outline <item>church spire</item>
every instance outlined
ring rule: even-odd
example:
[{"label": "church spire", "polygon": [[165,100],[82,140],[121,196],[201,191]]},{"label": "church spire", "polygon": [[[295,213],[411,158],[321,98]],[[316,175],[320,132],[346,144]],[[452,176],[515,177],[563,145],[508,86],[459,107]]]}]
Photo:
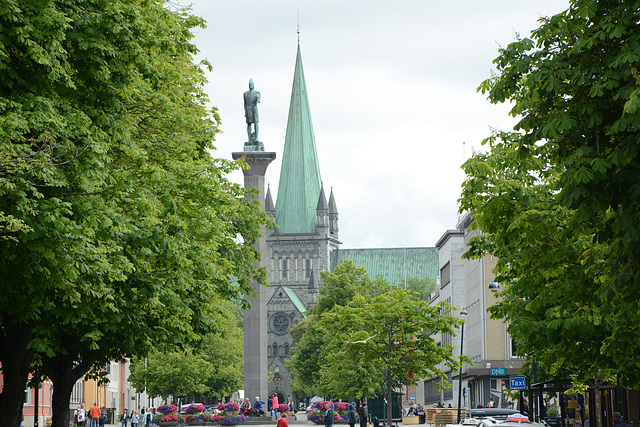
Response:
[{"label": "church spire", "polygon": [[270,185],[268,185],[267,194],[266,192],[265,201],[265,210],[269,218],[274,219],[275,215],[275,207],[273,202],[271,193],[270,189]]},{"label": "church spire", "polygon": [[275,219],[278,226],[277,234],[308,233],[314,233],[316,226],[316,209],[321,187],[321,178],[305,81],[301,56],[300,46],[298,45],[296,59],[283,156],[276,206]]},{"label": "church spire", "polygon": [[338,221],[338,211],[333,192],[333,187],[331,190],[329,201],[329,213],[330,233],[336,237],[338,237],[339,232]]}]

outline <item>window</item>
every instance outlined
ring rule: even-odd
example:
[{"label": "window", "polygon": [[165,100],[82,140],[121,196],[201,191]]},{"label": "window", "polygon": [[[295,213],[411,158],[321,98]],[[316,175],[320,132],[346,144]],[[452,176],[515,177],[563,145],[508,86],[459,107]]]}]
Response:
[{"label": "window", "polygon": [[443,268],[440,271],[441,284],[441,288],[447,285],[450,281],[450,264],[448,261]]},{"label": "window", "polygon": [[305,261],[305,278],[308,279],[310,278],[311,268],[311,260],[307,259]]},{"label": "window", "polygon": [[282,260],[282,275],[281,279],[284,280],[288,280],[288,275],[289,271],[288,260],[284,259],[286,260]]},{"label": "window", "polygon": [[285,344],[284,349],[285,356],[289,355],[289,351],[290,349],[288,344],[289,343]]},{"label": "window", "polygon": [[278,355],[278,348],[277,344],[274,343],[273,346],[273,357],[277,357]]}]

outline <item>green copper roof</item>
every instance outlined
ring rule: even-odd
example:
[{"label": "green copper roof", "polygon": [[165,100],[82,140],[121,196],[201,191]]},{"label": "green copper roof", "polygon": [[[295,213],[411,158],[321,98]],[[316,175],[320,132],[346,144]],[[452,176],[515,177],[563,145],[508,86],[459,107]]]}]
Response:
[{"label": "green copper roof", "polygon": [[300,48],[298,44],[294,76],[280,177],[277,196],[275,220],[278,226],[277,234],[308,233],[314,233],[316,226],[316,210],[321,184],[321,178],[315,143],[314,135],[304,76]]},{"label": "green copper roof", "polygon": [[374,281],[379,275],[391,284],[400,284],[406,275],[407,277],[430,278],[435,282],[439,273],[439,261],[437,248],[427,247],[417,248],[390,248],[368,249],[337,249],[331,252],[330,271],[334,271],[336,267],[348,259],[352,260],[356,266],[361,266],[366,268],[370,278]]},{"label": "green copper roof", "polygon": [[303,301],[299,295],[294,289],[287,287],[283,287],[283,289],[291,300],[300,313],[304,314],[307,310],[306,306]]}]

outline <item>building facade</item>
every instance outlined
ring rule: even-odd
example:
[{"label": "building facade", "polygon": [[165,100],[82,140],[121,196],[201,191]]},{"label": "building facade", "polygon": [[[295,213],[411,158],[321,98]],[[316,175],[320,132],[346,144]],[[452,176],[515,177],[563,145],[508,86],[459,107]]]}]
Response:
[{"label": "building facade", "polygon": [[459,398],[463,407],[487,406],[490,402],[497,407],[508,407],[511,403],[504,393],[508,388],[509,376],[516,375],[523,362],[520,358],[514,356],[515,349],[504,322],[498,319],[491,319],[487,309],[496,303],[494,275],[492,271],[496,264],[496,259],[488,254],[478,259],[469,260],[461,258],[469,248],[469,241],[479,233],[471,228],[473,217],[471,213],[466,213],[460,219],[455,229],[446,231],[436,245],[439,253],[440,273],[439,282],[432,296],[432,303],[447,301],[458,309],[458,313],[466,312],[463,342],[461,329],[456,336],[442,336],[436,337],[442,345],[452,345],[456,356],[462,352],[472,359],[473,365],[465,364],[462,369],[462,382],[458,372],[448,372],[447,380],[451,387],[443,391],[437,390],[436,385],[440,379],[434,378],[420,381],[416,391],[417,403],[429,406],[440,403],[457,407]]}]

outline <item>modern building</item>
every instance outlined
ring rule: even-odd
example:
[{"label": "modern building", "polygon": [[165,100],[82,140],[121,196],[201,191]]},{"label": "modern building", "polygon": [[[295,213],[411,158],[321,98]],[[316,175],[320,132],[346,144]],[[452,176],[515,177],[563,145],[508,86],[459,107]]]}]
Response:
[{"label": "modern building", "polygon": [[524,360],[514,356],[515,350],[513,342],[506,329],[506,324],[501,320],[491,319],[487,309],[497,302],[493,291],[497,285],[494,281],[495,276],[492,271],[496,264],[496,259],[488,254],[478,259],[468,260],[461,257],[468,250],[470,239],[477,235],[479,231],[471,229],[473,218],[472,213],[466,213],[460,219],[455,229],[446,231],[436,244],[439,256],[440,278],[432,297],[432,303],[447,301],[457,308],[459,313],[466,312],[463,342],[461,329],[456,336],[438,336],[437,340],[443,345],[454,345],[454,355],[459,355],[461,350],[471,358],[475,365],[465,364],[462,369],[462,382],[458,372],[449,372],[447,379],[451,387],[442,391],[437,389],[436,384],[441,380],[436,378],[421,380],[416,390],[416,403],[428,406],[439,403],[456,407],[459,395],[463,407],[487,406],[492,399],[494,406],[507,407],[510,403],[504,392],[508,387],[508,377],[517,374]]}]

